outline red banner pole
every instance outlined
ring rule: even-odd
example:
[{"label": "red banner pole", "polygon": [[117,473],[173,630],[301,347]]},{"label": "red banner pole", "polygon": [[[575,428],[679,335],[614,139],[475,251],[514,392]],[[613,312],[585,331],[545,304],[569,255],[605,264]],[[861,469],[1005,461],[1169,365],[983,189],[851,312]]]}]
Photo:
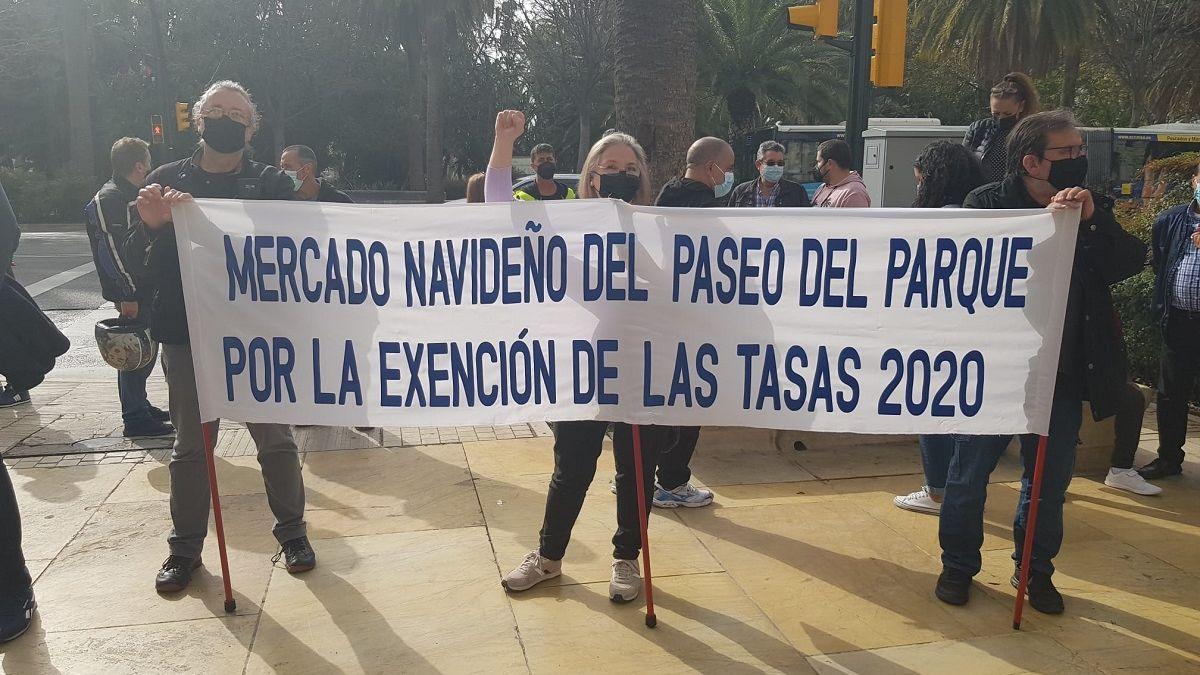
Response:
[{"label": "red banner pole", "polygon": [[236,603],[234,599],[232,590],[219,494],[215,463],[215,452],[216,428],[219,422],[211,422],[202,424],[209,484],[215,524],[225,598],[224,605],[225,612],[231,614],[236,611]]},{"label": "red banner pole", "polygon": [[1031,557],[1041,490],[1048,436],[1040,436],[1038,444],[1030,494],[1030,501],[1028,511],[1019,578],[1013,618],[1013,630],[1020,630],[1023,609],[1030,571]]},{"label": "red banner pole", "polygon": [[653,600],[653,592],[650,553],[648,534],[648,517],[645,496],[645,479],[643,467],[640,426],[632,424],[633,457],[634,461],[642,552],[647,614],[645,620],[646,625],[651,628],[656,627],[656,619]]}]

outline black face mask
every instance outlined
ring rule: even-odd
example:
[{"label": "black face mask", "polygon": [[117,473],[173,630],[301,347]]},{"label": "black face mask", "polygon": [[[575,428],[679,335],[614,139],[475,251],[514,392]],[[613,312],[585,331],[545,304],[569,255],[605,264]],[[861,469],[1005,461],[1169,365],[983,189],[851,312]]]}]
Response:
[{"label": "black face mask", "polygon": [[1086,155],[1071,159],[1063,159],[1051,161],[1051,167],[1048,179],[1049,183],[1059,190],[1083,186],[1086,181],[1088,170],[1088,163]]},{"label": "black face mask", "polygon": [[546,180],[552,180],[556,171],[556,164],[553,162],[544,162],[537,167],[536,172],[539,178]]},{"label": "black face mask", "polygon": [[204,118],[204,129],[201,137],[208,146],[217,152],[231,154],[243,150],[245,146],[245,136],[246,126],[225,116],[210,118]]},{"label": "black face mask", "polygon": [[599,188],[598,193],[600,197],[617,199],[627,202],[631,202],[635,199],[641,184],[640,178],[623,171],[617,173],[600,175]]},{"label": "black face mask", "polygon": [[1017,124],[1018,120],[1016,116],[1005,116],[993,115],[993,119],[999,129],[1004,132],[1009,131]]},{"label": "black face mask", "polygon": [[824,183],[825,181],[826,172],[823,172],[819,164],[817,168],[812,169],[812,176],[815,181],[819,182]]}]

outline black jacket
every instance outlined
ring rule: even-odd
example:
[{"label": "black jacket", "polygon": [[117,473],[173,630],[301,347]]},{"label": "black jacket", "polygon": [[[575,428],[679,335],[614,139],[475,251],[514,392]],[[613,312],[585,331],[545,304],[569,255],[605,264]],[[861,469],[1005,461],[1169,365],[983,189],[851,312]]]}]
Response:
[{"label": "black jacket", "polygon": [[353,199],[349,195],[323,180],[318,179],[319,189],[315,201],[321,202],[344,203],[353,203]]},{"label": "black jacket", "polygon": [[95,265],[101,284],[102,296],[110,302],[133,301],[148,299],[145,294],[140,293],[131,268],[123,260],[124,243],[129,233],[134,201],[137,197],[138,187],[121,177],[114,176],[104,184],[84,209],[85,221]]},{"label": "black jacket", "polygon": [[655,206],[676,207],[713,207],[722,205],[715,197],[713,189],[701,182],[682,177],[673,179],[664,185],[655,201]]},{"label": "black jacket", "polygon": [[[1091,219],[1080,223],[1066,309],[1055,396],[1074,397],[1090,401],[1094,419],[1100,420],[1115,414],[1119,395],[1128,380],[1128,364],[1118,316],[1113,305],[1110,286],[1137,274],[1145,265],[1147,248],[1138,238],[1124,231],[1113,215],[1111,199],[1093,193],[1095,211]],[[1013,174],[1001,181],[983,186],[971,192],[964,201],[965,208],[1000,209],[1043,208],[1028,195],[1021,176]]]},{"label": "black jacket", "polygon": [[[189,340],[180,270],[173,227],[167,227],[155,232],[149,230],[139,218],[135,218],[135,225],[126,241],[126,261],[141,268],[136,276],[143,277],[154,287],[151,317],[151,334],[153,339],[164,344],[187,344]],[[292,200],[293,196],[293,183],[290,177],[275,167],[244,159],[240,170],[225,174],[209,174],[199,168],[199,151],[191,157],[161,166],[148,176],[146,184],[155,183],[189,193],[196,198],[223,198]]]},{"label": "black jacket", "polygon": [[[808,207],[812,205],[805,189],[801,184],[782,178],[779,182],[778,192],[775,197],[774,207]],[[755,207],[759,180],[756,179],[742,183],[733,189],[728,200],[728,207]]]},{"label": "black jacket", "polygon": [[70,342],[41,310],[24,288],[11,276],[0,275],[0,335],[0,373],[9,385],[18,390],[26,391],[40,384],[55,365],[55,360],[69,349]]},{"label": "black jacket", "polygon": [[1,183],[0,185],[0,280],[9,273],[16,250],[19,244],[21,232],[14,213]]},{"label": "black jacket", "polygon": [[1155,280],[1153,298],[1153,315],[1159,320],[1160,328],[1165,330],[1171,307],[1170,297],[1176,271],[1180,258],[1192,244],[1192,228],[1190,212],[1193,201],[1186,204],[1172,208],[1160,213],[1153,224],[1152,235],[1152,262],[1155,272]]},{"label": "black jacket", "polygon": [[984,177],[988,181],[1002,181],[1007,173],[1007,155],[1006,144],[1008,132],[1001,129],[996,121],[989,117],[974,122],[970,125],[964,137],[963,144],[979,158],[982,165]]}]

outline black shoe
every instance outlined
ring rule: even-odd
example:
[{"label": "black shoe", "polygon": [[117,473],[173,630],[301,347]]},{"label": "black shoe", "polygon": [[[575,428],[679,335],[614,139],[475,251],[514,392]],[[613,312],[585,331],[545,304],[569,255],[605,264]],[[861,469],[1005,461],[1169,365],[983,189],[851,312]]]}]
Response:
[{"label": "black shoe", "polygon": [[170,422],[170,413],[154,406],[150,405],[147,409],[149,416],[153,419],[160,422]]},{"label": "black shoe", "polygon": [[281,551],[272,558],[272,564],[277,563],[282,556],[288,573],[295,574],[305,572],[314,568],[316,563],[316,556],[306,536],[301,536],[282,543]]},{"label": "black shoe", "polygon": [[[1031,569],[1027,587],[1027,594],[1030,605],[1039,612],[1047,614],[1062,614],[1065,609],[1063,597],[1054,586],[1050,575]],[[1010,580],[1011,585],[1015,588],[1019,587],[1020,566],[1017,566]]]},{"label": "black shoe", "polygon": [[0,605],[0,643],[8,642],[19,637],[27,631],[30,626],[36,607],[36,601],[34,597],[32,588],[29,588],[27,599],[20,599]]},{"label": "black shoe", "polygon": [[945,567],[938,579],[935,591],[936,597],[946,603],[954,605],[965,605],[969,599],[969,593],[972,582],[972,577],[956,569]]},{"label": "black shoe", "polygon": [[171,555],[165,560],[156,577],[155,587],[159,593],[172,593],[182,591],[189,585],[193,572],[203,564],[201,558],[189,558],[175,555]]},{"label": "black shoe", "polygon": [[15,389],[11,387],[6,387],[0,391],[0,408],[5,408],[23,404],[30,402],[30,397],[28,392]]},{"label": "black shoe", "polygon": [[123,434],[124,438],[148,438],[169,436],[175,433],[175,428],[170,424],[161,422],[154,419],[145,419],[145,420],[124,425]]},{"label": "black shoe", "polygon": [[1182,470],[1180,463],[1171,462],[1160,457],[1143,467],[1138,469],[1138,473],[1144,478],[1148,480],[1158,479],[1181,474]]}]

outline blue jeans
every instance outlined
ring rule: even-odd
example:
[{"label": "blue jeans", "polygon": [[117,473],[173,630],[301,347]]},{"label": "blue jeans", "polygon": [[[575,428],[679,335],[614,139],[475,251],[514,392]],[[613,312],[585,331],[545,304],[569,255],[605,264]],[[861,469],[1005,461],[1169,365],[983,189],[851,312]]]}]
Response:
[{"label": "blue jeans", "polygon": [[[982,564],[980,551],[983,541],[983,517],[988,479],[1012,437],[1006,436],[954,436],[955,453],[951,462],[940,516],[939,531],[943,567],[953,568],[972,576],[979,572]],[[1052,412],[1031,566],[1033,570],[1053,575],[1053,559],[1060,550],[1063,534],[1063,509],[1066,491],[1072,478],[1079,429],[1082,422],[1082,402],[1071,397],[1054,400]],[[1023,466],[1022,487],[1013,527],[1015,544],[1014,562],[1021,559],[1032,479],[1036,458],[1037,436],[1029,435],[1020,438]]]},{"label": "blue jeans", "polygon": [[118,371],[118,389],[122,410],[122,417],[125,424],[145,422],[150,420],[149,405],[146,390],[146,383],[155,366],[157,359],[141,369],[134,371]]},{"label": "blue jeans", "polygon": [[924,434],[919,436],[919,444],[925,479],[925,487],[928,493],[940,497],[944,496],[947,476],[955,448],[954,436],[949,434]]}]

